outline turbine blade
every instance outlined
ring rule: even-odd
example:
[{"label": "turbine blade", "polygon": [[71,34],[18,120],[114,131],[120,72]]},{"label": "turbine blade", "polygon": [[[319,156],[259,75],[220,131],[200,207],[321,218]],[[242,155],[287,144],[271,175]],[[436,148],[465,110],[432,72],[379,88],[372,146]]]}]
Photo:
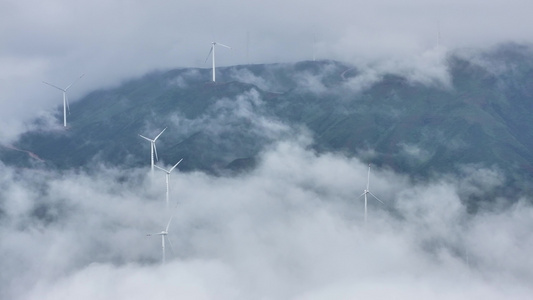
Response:
[{"label": "turbine blade", "polygon": [[180,159],[181,160],[177,162],[168,172],[168,173],[172,172],[173,169],[176,168],[179,163],[181,163],[181,162],[183,159],[184,158]]},{"label": "turbine blade", "polygon": [[166,241],[167,241],[170,247],[172,253],[174,254],[174,251],[173,246],[171,242],[169,236],[168,238],[168,234],[166,237]]},{"label": "turbine blade", "polygon": [[362,193],[358,198],[359,198],[363,197],[366,193],[366,192]]},{"label": "turbine blade", "polygon": [[139,134],[139,136],[151,142],[154,141],[144,136]]},{"label": "turbine blade", "polygon": [[156,160],[158,161],[157,148],[156,149],[155,139],[152,143],[154,150]]},{"label": "turbine blade", "polygon": [[154,139],[153,141],[155,142],[167,128],[166,126]]},{"label": "turbine blade", "polygon": [[60,90],[64,92],[65,92],[67,91],[59,87],[52,84],[48,83],[44,81],[41,81],[44,83],[55,88]]},{"label": "turbine blade", "polygon": [[379,199],[379,198],[369,191],[368,193],[371,195],[377,200],[384,205],[385,205],[385,203]]},{"label": "turbine blade", "polygon": [[155,167],[159,169],[168,173],[170,172],[168,171],[167,170],[160,167],[154,164],[154,168]]},{"label": "turbine blade", "polygon": [[166,228],[166,230],[165,230],[167,233],[168,234],[169,227],[173,218],[173,217],[172,215],[168,222]]},{"label": "turbine blade", "polygon": [[233,49],[231,47],[220,43],[215,43],[218,45],[225,47],[229,49]]},{"label": "turbine blade", "polygon": [[82,78],[85,74],[83,74],[78,78],[65,88],[65,92],[75,83]]},{"label": "turbine blade", "polygon": [[369,186],[370,170],[370,164],[368,164],[368,168],[367,179],[367,185],[366,189],[369,190]]},{"label": "turbine blade", "polygon": [[207,62],[213,50],[214,45],[212,45],[208,54],[206,58],[205,62]]}]

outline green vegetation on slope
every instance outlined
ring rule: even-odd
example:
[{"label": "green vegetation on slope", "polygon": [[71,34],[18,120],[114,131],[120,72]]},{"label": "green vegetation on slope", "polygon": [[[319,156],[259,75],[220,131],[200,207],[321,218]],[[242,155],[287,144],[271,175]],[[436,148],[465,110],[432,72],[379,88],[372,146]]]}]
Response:
[{"label": "green vegetation on slope", "polygon": [[[59,168],[83,168],[95,163],[131,167],[147,165],[149,156],[149,143],[140,138],[138,134],[150,136],[167,127],[157,144],[160,158],[168,164],[183,158],[182,170],[201,170],[217,173],[252,168],[257,162],[256,158],[265,147],[299,132],[297,128],[304,126],[314,135],[314,149],[319,152],[328,151],[341,152],[349,156],[356,156],[371,150],[375,155],[364,159],[420,179],[429,178],[435,174],[459,172],[462,166],[470,164],[480,167],[495,167],[504,171],[513,189],[531,193],[529,183],[533,177],[533,56],[531,49],[518,45],[504,45],[475,59],[452,55],[447,59],[453,87],[445,88],[413,82],[399,75],[387,74],[362,91],[350,89],[346,83],[362,75],[352,66],[332,61],[303,62],[292,64],[256,65],[219,68],[221,82],[211,83],[209,69],[181,69],[153,73],[125,83],[115,89],[94,91],[71,106],[68,130],[28,132],[14,146],[37,153],[45,162],[45,166]],[[7,164],[30,166],[40,165],[24,153],[4,148],[0,153],[0,158]]]}]

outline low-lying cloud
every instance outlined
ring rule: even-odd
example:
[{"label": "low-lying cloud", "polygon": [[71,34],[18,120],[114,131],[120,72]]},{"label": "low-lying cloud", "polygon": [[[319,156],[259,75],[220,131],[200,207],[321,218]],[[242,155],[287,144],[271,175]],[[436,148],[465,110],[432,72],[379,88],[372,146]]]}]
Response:
[{"label": "low-lying cloud", "polygon": [[[0,297],[12,299],[144,299],[148,297],[211,299],[321,299],[365,297],[371,299],[395,298],[400,299],[528,299],[533,291],[529,284],[533,279],[533,263],[529,257],[532,250],[533,207],[523,199],[504,209],[468,214],[458,195],[460,190],[476,192],[476,188],[497,186],[501,183],[496,171],[486,170],[481,180],[445,177],[421,185],[386,169],[373,168],[370,177],[370,190],[387,204],[383,205],[369,197],[368,224],[364,224],[362,193],[367,181],[367,165],[359,160],[333,154],[318,154],[307,149],[308,140],[282,141],[262,154],[257,168],[248,174],[231,177],[215,177],[199,172],[184,173],[174,172],[171,177],[171,200],[175,207],[169,233],[175,252],[167,251],[167,264],[161,265],[161,238],[145,235],[163,230],[171,214],[165,211],[165,185],[163,172],[150,177],[147,169],[122,170],[102,167],[86,172],[65,171],[61,172],[13,169],[3,166],[0,172],[0,263],[3,269],[0,275]],[[476,186],[469,191],[468,184]]]},{"label": "low-lying cloud", "polygon": [[[251,89],[230,99],[226,97],[215,99],[212,104],[200,115],[194,118],[190,118],[178,112],[169,116],[169,123],[179,131],[177,138],[183,140],[200,133],[206,136],[210,142],[224,150],[219,153],[219,159],[226,161],[226,164],[237,158],[254,156],[261,148],[278,140],[303,133],[307,134],[304,129],[293,128],[272,114],[268,112],[265,101],[256,89]],[[226,149],[235,149],[234,145],[240,145],[237,149],[228,154]]]}]

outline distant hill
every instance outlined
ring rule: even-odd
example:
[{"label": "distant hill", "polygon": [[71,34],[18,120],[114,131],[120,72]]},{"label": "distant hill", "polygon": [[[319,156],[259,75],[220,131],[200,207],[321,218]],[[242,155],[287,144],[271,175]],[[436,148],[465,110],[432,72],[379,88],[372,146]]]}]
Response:
[{"label": "distant hill", "polygon": [[[363,90],[350,89],[349,83],[362,75],[354,66],[334,61],[308,61],[290,64],[252,65],[218,68],[220,82],[211,83],[211,69],[179,69],[151,73],[111,89],[92,92],[71,106],[67,130],[27,132],[11,147],[2,147],[0,157],[5,164],[27,167],[86,168],[95,163],[132,167],[148,165],[149,143],[137,135],[155,136],[162,128],[169,127],[157,143],[160,158],[168,165],[184,157],[181,170],[201,170],[217,174],[240,172],[254,167],[259,153],[275,141],[297,135],[303,127],[310,131],[314,138],[313,148],[319,152],[333,151],[364,158],[375,164],[388,167],[421,180],[430,178],[436,174],[460,172],[462,166],[496,167],[507,175],[509,187],[507,191],[497,191],[498,195],[521,192],[532,194],[533,163],[533,51],[529,46],[508,44],[474,56],[450,54],[447,62],[452,84],[449,88],[418,83],[396,74],[385,74]],[[58,109],[58,124],[62,117]]]}]

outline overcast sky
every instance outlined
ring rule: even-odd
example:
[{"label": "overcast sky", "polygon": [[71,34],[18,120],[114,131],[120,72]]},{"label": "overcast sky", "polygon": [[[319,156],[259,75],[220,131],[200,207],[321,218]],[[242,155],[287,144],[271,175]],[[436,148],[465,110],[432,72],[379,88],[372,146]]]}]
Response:
[{"label": "overcast sky", "polygon": [[72,1],[62,0],[40,1],[24,1],[2,0],[0,5],[0,141],[6,142],[25,129],[24,122],[61,105],[61,92],[43,84],[43,80],[64,88],[82,73],[87,75],[69,91],[71,101],[75,101],[93,89],[113,86],[125,79],[138,76],[155,69],[167,69],[179,67],[210,67],[205,61],[212,40],[229,45],[232,50],[222,48],[216,53],[219,66],[252,63],[289,62],[326,58],[361,65],[374,61],[394,61],[384,65],[420,68],[426,68],[433,52],[468,47],[485,47],[504,41],[531,42],[533,2],[524,0],[500,0],[424,1],[418,0],[342,1],[243,1],[239,0],[219,1],[178,1],[158,0],[150,2],[138,0],[106,1]]}]

